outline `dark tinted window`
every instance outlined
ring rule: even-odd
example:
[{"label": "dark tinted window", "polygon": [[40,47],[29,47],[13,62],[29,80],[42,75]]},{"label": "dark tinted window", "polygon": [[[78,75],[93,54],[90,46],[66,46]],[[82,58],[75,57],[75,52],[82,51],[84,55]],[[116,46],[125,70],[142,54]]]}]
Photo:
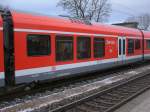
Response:
[{"label": "dark tinted window", "polygon": [[123,40],[119,39],[119,55],[123,54],[122,53],[122,41]]},{"label": "dark tinted window", "polygon": [[56,61],[66,61],[73,60],[73,37],[58,36],[56,38]]},{"label": "dark tinted window", "polygon": [[123,55],[127,54],[126,53],[126,41],[127,40],[123,39]]},{"label": "dark tinted window", "polygon": [[77,40],[77,58],[80,59],[90,58],[91,56],[91,41],[90,37],[78,37]]},{"label": "dark tinted window", "polygon": [[128,42],[128,54],[130,54],[134,53],[134,40],[133,39],[129,39]]},{"label": "dark tinted window", "polygon": [[147,49],[150,49],[150,40],[146,40],[146,45]]},{"label": "dark tinted window", "polygon": [[104,57],[105,55],[105,40],[101,38],[95,38],[94,41],[94,57],[97,58]]},{"label": "dark tinted window", "polygon": [[135,49],[137,50],[141,48],[141,44],[139,39],[136,39],[135,42]]},{"label": "dark tinted window", "polygon": [[43,56],[51,54],[50,53],[50,36],[48,35],[28,35],[27,40],[27,50],[28,56]]}]

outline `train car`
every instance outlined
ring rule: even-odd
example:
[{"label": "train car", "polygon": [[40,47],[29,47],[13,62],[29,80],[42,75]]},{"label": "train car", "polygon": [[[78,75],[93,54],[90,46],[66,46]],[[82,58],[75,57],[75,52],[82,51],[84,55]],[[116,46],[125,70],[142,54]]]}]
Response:
[{"label": "train car", "polygon": [[143,55],[144,53],[144,58],[145,60],[149,60],[150,58],[150,32],[146,31],[143,31],[144,39],[144,50]]},{"label": "train car", "polygon": [[[11,85],[25,83],[35,82],[43,80],[53,79],[71,76],[74,76],[78,74],[87,73],[99,70],[102,70],[117,66],[121,66],[125,64],[133,63],[144,59],[144,52],[148,54],[145,55],[150,55],[150,50],[145,52],[144,37],[145,35],[148,39],[148,33],[144,34],[141,30],[129,28],[107,25],[96,23],[90,23],[86,21],[83,21],[70,18],[71,19],[49,17],[15,12],[11,12],[8,19],[10,22],[5,21],[2,26],[2,19],[0,19],[1,30],[0,31],[0,61],[1,79],[5,79],[5,85]],[[3,37],[10,39],[11,45],[12,50],[8,49],[9,53],[7,51],[4,47],[8,48],[7,43],[3,42]],[[10,60],[11,65],[7,65]],[[6,57],[15,57],[13,58],[4,58]],[[13,25],[9,25],[12,21]],[[8,23],[5,26],[4,23]],[[6,56],[11,54],[11,56]],[[10,70],[9,68],[14,68]]]}]

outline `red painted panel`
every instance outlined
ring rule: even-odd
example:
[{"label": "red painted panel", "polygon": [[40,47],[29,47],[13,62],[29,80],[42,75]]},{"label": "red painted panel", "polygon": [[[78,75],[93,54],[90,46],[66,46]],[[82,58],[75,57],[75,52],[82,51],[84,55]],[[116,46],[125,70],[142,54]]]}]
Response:
[{"label": "red painted panel", "polygon": [[55,30],[59,31],[74,32],[87,33],[104,34],[110,35],[127,36],[132,36],[136,37],[137,36],[141,36],[141,32],[139,30],[135,29],[122,27],[118,26],[106,25],[98,23],[92,23],[92,25],[89,25],[77,23],[73,23],[68,19],[66,19],[58,17],[57,18],[44,16],[34,15],[22,13],[13,12],[13,17],[15,28],[35,29],[46,30]]},{"label": "red painted panel", "polygon": [[105,47],[106,45],[105,50],[106,51],[105,54],[106,55],[105,58],[107,59],[111,58],[109,59],[113,58],[117,58],[118,56],[118,38],[107,37],[106,39],[105,37]]},{"label": "red painted panel", "polygon": [[[18,32],[17,34],[15,31],[15,40],[14,38],[15,42],[15,64],[16,70],[24,69],[35,68],[41,67],[45,67],[49,66],[53,64],[54,57],[51,56],[53,55],[47,56],[33,57],[29,57],[27,54],[27,33],[22,33]],[[28,34],[32,34],[34,33],[30,33]],[[40,34],[42,34],[41,32]],[[48,35],[50,35],[49,33]],[[53,38],[52,36],[51,38]]]}]

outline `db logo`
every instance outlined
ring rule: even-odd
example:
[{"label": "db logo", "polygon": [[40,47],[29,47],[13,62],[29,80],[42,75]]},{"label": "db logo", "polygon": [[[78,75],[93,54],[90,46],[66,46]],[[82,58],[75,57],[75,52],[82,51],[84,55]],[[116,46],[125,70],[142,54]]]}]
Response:
[{"label": "db logo", "polygon": [[115,43],[115,41],[111,41],[107,40],[106,43],[108,45],[114,45]]}]

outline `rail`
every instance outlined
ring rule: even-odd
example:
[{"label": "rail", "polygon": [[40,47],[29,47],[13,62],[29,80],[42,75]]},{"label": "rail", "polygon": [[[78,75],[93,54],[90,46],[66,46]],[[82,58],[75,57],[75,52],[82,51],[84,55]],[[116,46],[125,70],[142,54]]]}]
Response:
[{"label": "rail", "polygon": [[120,107],[122,105],[126,103],[130,100],[134,98],[138,95],[142,93],[148,89],[150,89],[150,75],[146,73],[142,74],[142,75],[117,85],[108,89],[92,95],[74,102],[58,108],[50,111],[53,112],[112,112],[116,109]]}]

